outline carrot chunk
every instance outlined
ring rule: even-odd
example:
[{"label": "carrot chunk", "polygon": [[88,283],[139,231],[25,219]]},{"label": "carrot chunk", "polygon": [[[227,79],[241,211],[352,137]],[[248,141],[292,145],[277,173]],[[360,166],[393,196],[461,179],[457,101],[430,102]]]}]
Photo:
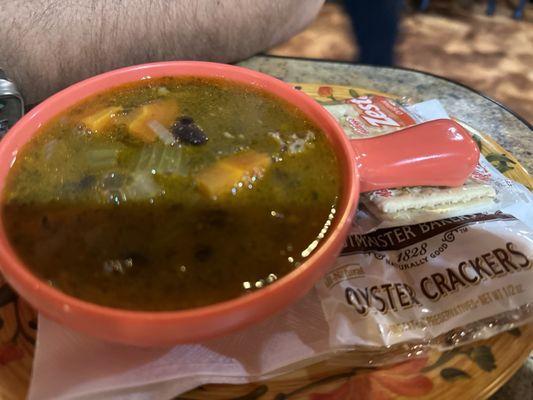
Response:
[{"label": "carrot chunk", "polygon": [[195,180],[201,192],[210,197],[215,199],[224,194],[228,193],[241,182],[246,185],[254,178],[258,179],[262,176],[271,163],[271,158],[268,154],[251,151],[244,152],[220,159],[217,162],[198,173]]},{"label": "carrot chunk", "polygon": [[87,128],[94,132],[101,132],[111,124],[117,113],[119,113],[123,107],[115,106],[105,108],[85,117],[81,121]]},{"label": "carrot chunk", "polygon": [[158,100],[152,103],[144,105],[137,110],[133,112],[132,118],[128,124],[128,129],[131,135],[145,142],[153,142],[157,139],[157,135],[150,127],[148,123],[153,120],[157,121],[166,128],[170,128],[178,116],[179,111],[179,107],[174,99],[166,99],[162,100]]}]

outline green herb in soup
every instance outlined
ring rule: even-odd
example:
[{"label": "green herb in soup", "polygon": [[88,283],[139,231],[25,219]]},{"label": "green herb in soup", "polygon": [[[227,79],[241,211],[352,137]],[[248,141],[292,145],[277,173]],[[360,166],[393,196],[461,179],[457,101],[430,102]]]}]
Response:
[{"label": "green herb in soup", "polygon": [[107,306],[137,310],[175,310],[206,305],[234,298],[266,286],[297,268],[316,248],[326,235],[334,217],[340,182],[337,160],[323,132],[291,105],[257,89],[216,79],[170,78],[148,80],[117,88],[92,97],[61,114],[41,129],[38,135],[20,150],[9,175],[3,197],[3,220],[10,241],[20,257],[33,272],[56,288],[81,299]]}]

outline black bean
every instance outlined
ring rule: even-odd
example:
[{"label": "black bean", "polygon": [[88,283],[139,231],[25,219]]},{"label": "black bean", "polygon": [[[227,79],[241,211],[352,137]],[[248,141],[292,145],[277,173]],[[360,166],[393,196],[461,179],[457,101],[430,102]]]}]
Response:
[{"label": "black bean", "polygon": [[180,117],[174,124],[172,128],[172,132],[175,138],[180,142],[185,144],[200,145],[204,144],[208,141],[208,137],[205,133],[199,126],[194,123],[192,118],[188,117]]}]

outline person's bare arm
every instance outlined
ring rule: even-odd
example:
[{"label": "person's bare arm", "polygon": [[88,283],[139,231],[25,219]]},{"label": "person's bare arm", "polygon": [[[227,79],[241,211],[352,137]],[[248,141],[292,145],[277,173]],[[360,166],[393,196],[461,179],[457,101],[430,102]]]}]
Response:
[{"label": "person's bare arm", "polygon": [[0,15],[0,67],[16,81],[28,103],[39,101],[69,84],[98,73],[123,66],[152,61],[186,59],[232,62],[243,59],[286,39],[300,30],[315,17],[324,0],[75,0],[1,0]]}]

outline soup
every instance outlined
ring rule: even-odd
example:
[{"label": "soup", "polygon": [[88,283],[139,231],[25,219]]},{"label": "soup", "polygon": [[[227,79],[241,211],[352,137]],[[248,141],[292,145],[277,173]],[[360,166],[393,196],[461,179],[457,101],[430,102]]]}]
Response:
[{"label": "soup", "polygon": [[234,298],[267,286],[295,269],[316,250],[332,223],[340,189],[339,165],[325,135],[295,107],[256,88],[212,78],[170,77],[146,80],[112,89],[89,98],[60,114],[41,129],[39,133],[19,151],[8,176],[2,199],[2,218],[10,242],[21,259],[35,274],[52,286],[72,296],[105,306],[135,310],[177,310],[207,305]]}]

